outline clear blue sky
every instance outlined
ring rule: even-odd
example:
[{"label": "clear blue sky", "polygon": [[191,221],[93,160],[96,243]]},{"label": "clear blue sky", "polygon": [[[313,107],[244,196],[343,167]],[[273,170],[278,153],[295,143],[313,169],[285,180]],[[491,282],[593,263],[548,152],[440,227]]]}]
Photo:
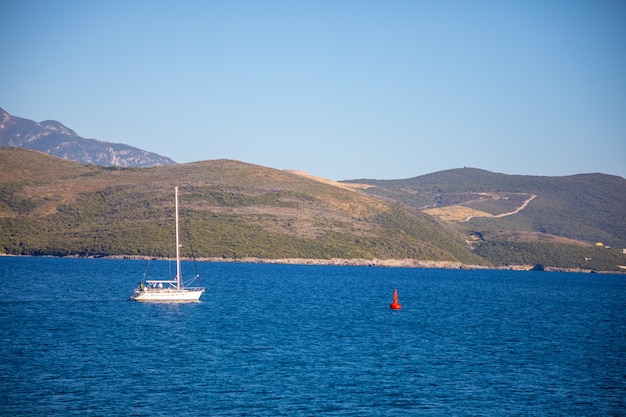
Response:
[{"label": "clear blue sky", "polygon": [[127,144],[164,155],[180,162],[227,158],[280,169],[297,169],[331,179],[379,178],[388,179],[406,178],[446,169],[469,166],[510,174],[555,175],[600,172],[626,177],[626,0],[452,1],[321,1],[132,1],[0,0],[0,107],[13,115],[38,121],[55,119],[86,137]]}]

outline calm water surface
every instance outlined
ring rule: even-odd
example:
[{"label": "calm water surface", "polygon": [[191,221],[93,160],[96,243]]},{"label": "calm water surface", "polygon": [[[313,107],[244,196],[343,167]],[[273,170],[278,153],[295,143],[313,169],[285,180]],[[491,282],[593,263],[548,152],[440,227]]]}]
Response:
[{"label": "calm water surface", "polygon": [[[626,276],[614,275],[496,271],[465,271],[199,263],[203,286],[208,287],[199,304],[145,304],[128,301],[134,287],[142,277],[148,263],[141,261],[2,257],[0,261],[0,334],[0,414],[15,416],[83,415],[156,416],[367,416],[626,415]],[[387,308],[397,287],[403,308],[396,312]],[[151,262],[151,272],[160,269],[168,275],[168,262]],[[187,272],[194,273],[192,264],[182,264]]]}]

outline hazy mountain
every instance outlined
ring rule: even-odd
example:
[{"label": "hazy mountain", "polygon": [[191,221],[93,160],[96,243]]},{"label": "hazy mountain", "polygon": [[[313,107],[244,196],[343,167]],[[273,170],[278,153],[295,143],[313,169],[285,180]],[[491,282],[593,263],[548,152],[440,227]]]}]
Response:
[{"label": "hazy mountain", "polygon": [[126,167],[144,167],[168,165],[176,163],[171,159],[127,145],[111,143],[93,139],[86,139],[79,136],[76,132],[57,121],[49,120],[38,123],[30,120],[12,116],[0,108],[0,147],[15,147],[35,150],[85,164]]}]

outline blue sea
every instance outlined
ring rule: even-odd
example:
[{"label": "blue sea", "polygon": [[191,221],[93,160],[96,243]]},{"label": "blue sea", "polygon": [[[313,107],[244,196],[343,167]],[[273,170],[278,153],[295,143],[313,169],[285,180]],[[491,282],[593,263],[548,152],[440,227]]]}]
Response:
[{"label": "blue sea", "polygon": [[[564,416],[626,416],[626,275],[537,272],[440,270],[391,268],[198,263],[202,284],[207,288],[199,304],[144,304],[127,300],[147,269],[148,261],[4,257],[0,259],[0,414],[10,416]],[[149,273],[169,277],[171,265],[165,261],[151,261]],[[397,288],[402,309],[396,312],[388,307]],[[195,274],[193,264],[184,262],[185,275]]]}]

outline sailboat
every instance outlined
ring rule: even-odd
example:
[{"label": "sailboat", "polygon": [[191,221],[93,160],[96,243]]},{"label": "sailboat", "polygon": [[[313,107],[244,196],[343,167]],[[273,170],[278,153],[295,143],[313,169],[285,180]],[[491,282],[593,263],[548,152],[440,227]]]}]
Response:
[{"label": "sailboat", "polygon": [[175,214],[176,236],[176,275],[174,280],[147,280],[139,284],[129,300],[145,302],[180,302],[199,301],[200,297],[204,291],[204,287],[185,287],[181,275],[179,232],[178,193],[178,187],[175,187]]}]

